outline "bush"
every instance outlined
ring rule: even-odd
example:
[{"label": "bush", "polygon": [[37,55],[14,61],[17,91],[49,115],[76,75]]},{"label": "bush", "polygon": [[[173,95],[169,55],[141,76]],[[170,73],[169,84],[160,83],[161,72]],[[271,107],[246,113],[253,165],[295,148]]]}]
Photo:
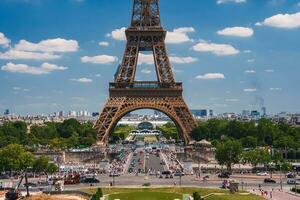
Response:
[{"label": "bush", "polygon": [[102,197],[103,197],[102,189],[100,188],[98,188],[96,193],[92,195],[92,199],[90,200],[98,200]]},{"label": "bush", "polygon": [[144,187],[148,187],[152,184],[148,183],[144,183],[143,185]]},{"label": "bush", "polygon": [[198,192],[194,192],[193,195],[193,199],[196,200],[202,200],[202,199],[199,193]]},{"label": "bush", "polygon": [[292,192],[295,192],[300,194],[300,188],[292,188]]}]

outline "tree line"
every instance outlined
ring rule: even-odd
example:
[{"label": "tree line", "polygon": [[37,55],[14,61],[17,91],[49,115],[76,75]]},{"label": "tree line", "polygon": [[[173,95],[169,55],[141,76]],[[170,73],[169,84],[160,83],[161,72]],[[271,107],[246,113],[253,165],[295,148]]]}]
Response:
[{"label": "tree line", "polygon": [[214,119],[199,123],[197,128],[192,132],[192,137],[197,141],[204,139],[212,141],[215,146],[217,143],[226,139],[236,140],[241,143],[243,148],[253,149],[261,147],[269,147],[275,149],[280,152],[283,153],[285,158],[295,158],[300,156],[298,151],[300,147],[300,127],[293,127],[285,123],[275,123],[268,119],[263,118],[255,122],[230,121],[226,120],[220,120]]},{"label": "tree line", "polygon": [[53,163],[51,163],[47,157],[43,156],[36,158],[34,157],[32,153],[26,150],[25,149],[22,145],[16,144],[11,144],[7,146],[0,149],[0,171],[5,172],[10,172],[12,176],[12,172],[22,173],[23,172],[28,172],[28,171],[36,173],[41,173],[52,174],[58,171],[58,166]]},{"label": "tree line", "polygon": [[96,143],[96,131],[93,127],[93,124],[89,122],[80,124],[76,119],[68,119],[61,123],[50,122],[43,125],[33,125],[28,131],[26,122],[20,122],[22,121],[4,123],[0,128],[0,148],[7,146],[11,144],[19,144],[31,148],[45,147],[50,149],[57,150],[70,148],[83,147],[87,147],[92,145]]}]

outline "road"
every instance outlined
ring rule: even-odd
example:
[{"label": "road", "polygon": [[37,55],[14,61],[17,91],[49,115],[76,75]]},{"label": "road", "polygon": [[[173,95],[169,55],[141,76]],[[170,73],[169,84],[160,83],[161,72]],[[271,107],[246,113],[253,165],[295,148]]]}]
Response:
[{"label": "road", "polygon": [[151,170],[149,171],[153,171],[155,172],[160,171],[160,172],[164,171],[164,165],[160,165],[161,159],[158,155],[158,158],[157,156],[153,154],[149,154],[149,159],[146,159],[146,165],[145,163],[146,168],[145,166],[146,171]]},{"label": "road", "polygon": [[128,173],[135,173],[140,172],[138,173],[144,172],[145,166],[145,157],[144,153],[145,154],[143,150],[141,149],[137,149],[135,153],[133,155],[131,159],[128,171]]}]

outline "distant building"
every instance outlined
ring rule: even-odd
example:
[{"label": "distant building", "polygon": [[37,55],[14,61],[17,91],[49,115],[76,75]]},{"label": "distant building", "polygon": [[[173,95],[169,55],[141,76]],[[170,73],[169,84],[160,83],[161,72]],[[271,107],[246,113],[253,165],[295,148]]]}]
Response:
[{"label": "distant building", "polygon": [[192,114],[196,117],[202,117],[200,118],[208,117],[212,117],[213,115],[213,110],[203,109],[199,109],[201,110],[191,110]]},{"label": "distant building", "polygon": [[64,111],[59,111],[58,116],[59,117],[63,117],[64,115]]},{"label": "distant building", "polygon": [[99,112],[93,112],[92,115],[92,117],[96,117],[99,116]]},{"label": "distant building", "polygon": [[243,110],[242,112],[242,116],[245,117],[246,117],[250,116],[251,112],[248,110]]},{"label": "distant building", "polygon": [[267,112],[266,107],[262,107],[262,116],[267,116]]},{"label": "distant building", "polygon": [[77,115],[76,111],[69,111],[69,117],[76,117]]},{"label": "distant building", "polygon": [[4,111],[4,115],[10,115],[10,113],[9,109],[7,109]]},{"label": "distant building", "polygon": [[260,117],[260,112],[256,111],[258,110],[253,110],[252,112],[251,110],[251,115],[249,115],[253,118],[255,118],[255,119]]}]

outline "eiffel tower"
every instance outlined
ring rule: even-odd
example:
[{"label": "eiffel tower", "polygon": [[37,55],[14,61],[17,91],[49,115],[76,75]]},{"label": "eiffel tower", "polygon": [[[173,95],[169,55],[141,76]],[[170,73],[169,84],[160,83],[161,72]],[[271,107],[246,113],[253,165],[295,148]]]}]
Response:
[{"label": "eiffel tower", "polygon": [[[182,83],[176,82],[174,76],[167,52],[165,42],[166,32],[161,25],[158,0],[134,0],[132,18],[130,27],[126,29],[126,33],[127,43],[123,59],[116,72],[114,82],[110,83],[109,92],[109,98],[104,107],[102,112],[93,127],[98,131],[97,140],[98,145],[106,146],[108,143],[109,136],[120,119],[126,114],[139,109],[152,109],[157,110],[165,114],[174,122],[183,141],[187,144],[191,141],[190,133],[196,127],[196,123],[182,95],[183,90]],[[147,51],[153,53],[155,69],[156,69],[157,81],[135,81],[135,77],[139,52]]]}]

